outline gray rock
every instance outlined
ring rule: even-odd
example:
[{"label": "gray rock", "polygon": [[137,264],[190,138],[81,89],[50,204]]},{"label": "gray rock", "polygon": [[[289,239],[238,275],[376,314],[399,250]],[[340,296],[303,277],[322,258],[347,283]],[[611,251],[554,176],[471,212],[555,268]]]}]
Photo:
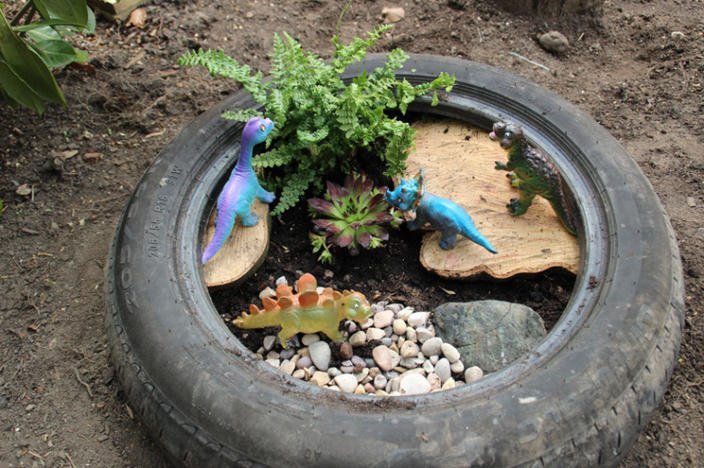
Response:
[{"label": "gray rock", "polygon": [[331,358],[331,351],[329,346],[327,342],[322,341],[318,341],[313,343],[309,346],[310,357],[313,363],[317,369],[324,371],[328,369]]},{"label": "gray rock", "polygon": [[263,347],[266,351],[270,351],[272,349],[277,337],[274,335],[266,335],[263,341]]},{"label": "gray rock", "polygon": [[374,387],[377,389],[385,389],[387,383],[387,379],[383,374],[379,374],[374,377]]},{"label": "gray rock", "polygon": [[559,55],[565,53],[569,47],[569,41],[562,33],[553,30],[543,34],[539,34],[537,37],[539,43],[545,50]]},{"label": "gray rock", "polygon": [[464,303],[446,303],[435,309],[434,316],[437,334],[446,342],[452,343],[460,353],[464,362],[478,366],[486,372],[494,372],[504,367],[529,351],[547,335],[542,319],[537,313],[525,305],[492,300]]},{"label": "gray rock", "polygon": [[476,366],[473,366],[465,370],[464,377],[466,383],[470,383],[478,380],[483,377],[483,373],[482,369]]},{"label": "gray rock", "polygon": [[320,341],[320,338],[318,334],[304,334],[301,339],[301,343],[305,346],[309,346],[313,343]]},{"label": "gray rock", "polygon": [[308,356],[303,356],[297,361],[296,366],[299,369],[301,369],[309,367],[312,365],[312,361],[310,357]]}]

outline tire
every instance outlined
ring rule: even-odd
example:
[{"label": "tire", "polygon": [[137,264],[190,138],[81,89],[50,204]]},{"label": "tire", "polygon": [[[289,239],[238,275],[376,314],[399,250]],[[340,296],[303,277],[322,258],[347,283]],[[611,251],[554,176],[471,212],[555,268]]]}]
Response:
[{"label": "tire", "polygon": [[[189,466],[411,466],[616,465],[659,406],[678,354],[683,318],[682,270],[673,230],[649,182],[615,139],[583,112],[535,84],[494,68],[467,61],[427,55],[412,55],[399,75],[414,83],[427,81],[443,70],[456,76],[455,89],[436,107],[430,107],[428,98],[417,101],[413,110],[464,120],[488,130],[495,120],[511,120],[522,125],[530,140],[553,156],[578,201],[583,222],[579,234],[582,262],[571,300],[557,325],[529,355],[473,384],[424,396],[381,398],[341,394],[306,384],[279,372],[257,359],[231,334],[213,306],[200,273],[198,240],[218,189],[233,163],[242,126],[219,118],[225,108],[253,106],[250,96],[241,91],[195,120],[156,159],[135,190],[117,227],[106,272],[107,331],[117,374],[132,408],[175,464]],[[345,72],[345,79],[381,65],[384,55],[375,55]]]}]

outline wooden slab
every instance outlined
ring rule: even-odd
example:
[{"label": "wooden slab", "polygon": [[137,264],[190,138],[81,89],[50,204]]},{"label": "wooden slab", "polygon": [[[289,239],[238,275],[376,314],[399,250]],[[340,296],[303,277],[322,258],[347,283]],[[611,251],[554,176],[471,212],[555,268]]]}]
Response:
[{"label": "wooden slab", "polygon": [[443,277],[464,278],[483,273],[502,279],[522,273],[537,273],[553,267],[562,267],[576,274],[579,263],[579,246],[576,238],[566,231],[549,203],[537,196],[527,213],[519,217],[512,216],[506,207],[507,202],[518,195],[517,189],[511,187],[505,171],[494,170],[494,161],[506,161],[506,153],[497,142],[490,140],[487,133],[457,121],[443,120],[430,122],[420,122],[413,125],[416,130],[415,151],[408,157],[407,176],[414,176],[423,166],[427,192],[453,200],[467,210],[479,230],[499,252],[495,255],[461,236],[454,250],[444,251],[438,246],[440,232],[430,232],[424,236],[419,259],[425,268]]},{"label": "wooden slab", "polygon": [[[214,257],[203,267],[204,279],[208,287],[220,287],[234,283],[242,279],[249,273],[258,267],[264,260],[268,250],[269,240],[269,209],[267,204],[255,201],[252,208],[260,219],[258,225],[251,227],[242,227],[238,221],[227,241]],[[214,233],[214,223],[215,213],[214,210],[202,241],[202,251],[207,246]]]}]

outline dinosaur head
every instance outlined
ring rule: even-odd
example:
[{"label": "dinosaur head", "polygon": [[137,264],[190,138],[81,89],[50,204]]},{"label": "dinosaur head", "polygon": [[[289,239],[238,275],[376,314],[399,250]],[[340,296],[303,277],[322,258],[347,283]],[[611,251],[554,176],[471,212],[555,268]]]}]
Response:
[{"label": "dinosaur head", "polygon": [[507,149],[514,145],[517,142],[523,139],[523,132],[520,126],[506,122],[495,122],[492,131],[489,135],[490,139],[495,141],[499,141],[502,148]]},{"label": "dinosaur head", "polygon": [[402,211],[408,211],[413,209],[417,206],[424,191],[424,175],[422,168],[415,178],[407,180],[401,179],[396,188],[392,191],[385,192],[385,200],[394,207]]},{"label": "dinosaur head", "polygon": [[372,314],[371,306],[363,294],[355,291],[344,291],[338,303],[346,318],[357,322],[361,324],[365,322]]},{"label": "dinosaur head", "polygon": [[249,142],[253,145],[264,142],[274,128],[274,122],[267,118],[258,117],[254,117],[247,122],[242,134],[242,140]]}]

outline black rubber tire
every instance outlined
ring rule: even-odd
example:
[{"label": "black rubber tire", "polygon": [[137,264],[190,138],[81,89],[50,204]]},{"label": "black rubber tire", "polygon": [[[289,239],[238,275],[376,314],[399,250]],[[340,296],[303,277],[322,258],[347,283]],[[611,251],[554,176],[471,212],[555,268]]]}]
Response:
[{"label": "black rubber tire", "polygon": [[[656,410],[665,390],[678,354],[683,318],[682,268],[672,228],[651,186],[621,146],[589,116],[550,92],[506,72],[469,61],[414,54],[400,74],[412,82],[425,82],[444,70],[456,76],[458,84],[436,109],[421,99],[413,109],[470,122],[487,129],[494,120],[509,119],[522,125],[528,137],[554,157],[579,202],[583,223],[580,233],[582,264],[569,305],[549,335],[528,356],[474,384],[423,396],[382,398],[340,394],[300,382],[255,359],[228,330],[214,308],[200,274],[198,240],[211,201],[236,154],[241,127],[218,117],[223,109],[254,104],[243,91],[198,118],[164,149],[144,176],[128,204],[115,235],[106,273],[107,331],[117,373],[134,411],[176,464],[191,466],[267,465],[276,466],[334,466],[615,465]],[[346,72],[347,78],[382,64],[383,56],[376,55]]]}]

